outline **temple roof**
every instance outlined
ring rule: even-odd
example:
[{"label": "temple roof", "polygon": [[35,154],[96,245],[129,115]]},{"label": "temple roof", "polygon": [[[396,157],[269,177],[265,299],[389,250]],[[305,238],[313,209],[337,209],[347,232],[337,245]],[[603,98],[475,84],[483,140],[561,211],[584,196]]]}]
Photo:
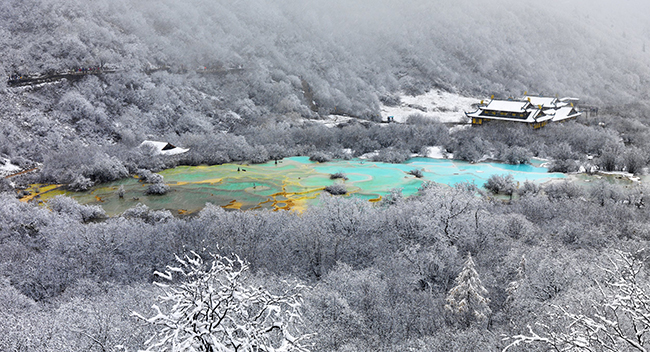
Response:
[{"label": "temple roof", "polygon": [[580,113],[576,111],[573,107],[569,106],[565,106],[560,108],[556,110],[553,119],[553,121],[559,121],[575,117],[580,115]]},{"label": "temple roof", "polygon": [[538,123],[550,121],[560,121],[577,117],[581,115],[573,106],[573,101],[578,102],[577,98],[566,98],[560,99],[552,97],[525,96],[520,100],[491,100],[487,105],[481,106],[476,111],[469,113],[465,112],[467,117],[481,119],[533,123]]},{"label": "temple roof", "polygon": [[482,110],[488,110],[509,112],[518,113],[525,112],[530,102],[524,101],[513,101],[497,100],[493,100]]},{"label": "temple roof", "polygon": [[[509,116],[491,115],[486,115],[482,112],[487,111],[480,109],[474,112],[470,113],[466,113],[466,116],[473,118],[478,118],[485,119],[506,121],[531,123],[538,122],[540,115],[541,110],[537,109],[530,108],[530,109],[511,112],[511,113],[524,114],[523,118]],[[494,110],[500,112],[505,110]],[[497,105],[498,108],[502,106]],[[553,117],[550,115],[549,119]],[[540,117],[546,116],[545,114]]]},{"label": "temple roof", "polygon": [[524,99],[530,101],[532,105],[536,106],[541,106],[545,108],[555,108],[558,101],[558,99],[553,97],[528,96],[524,96]]}]

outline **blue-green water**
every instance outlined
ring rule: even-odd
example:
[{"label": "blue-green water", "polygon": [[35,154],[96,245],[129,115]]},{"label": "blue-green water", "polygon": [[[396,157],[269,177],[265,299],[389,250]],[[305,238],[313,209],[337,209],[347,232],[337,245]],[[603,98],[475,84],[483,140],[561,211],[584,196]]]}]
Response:
[{"label": "blue-green water", "polygon": [[[479,186],[483,185],[490,176],[496,174],[512,174],[516,183],[522,183],[527,180],[541,183],[566,176],[560,173],[548,173],[546,168],[529,165],[512,165],[497,163],[481,163],[473,164],[455,160],[420,158],[414,158],[402,164],[392,164],[355,159],[318,163],[309,161],[307,157],[291,157],[280,161],[254,165],[228,164],[212,166],[183,166],[160,172],[171,189],[166,195],[145,195],[146,186],[137,179],[131,178],[98,186],[87,192],[74,192],[52,191],[40,196],[44,200],[63,193],[77,199],[80,203],[101,205],[112,216],[141,203],[153,209],[168,209],[181,213],[195,212],[210,203],[232,209],[253,209],[257,208],[302,210],[316,202],[325,187],[338,183],[343,184],[351,196],[375,201],[379,200],[393,189],[400,188],[405,196],[414,194],[424,182],[429,181],[451,185],[463,182],[472,182]],[[330,174],[341,172],[349,179],[330,180]],[[417,178],[407,173],[414,169],[423,170],[423,178]],[[117,190],[122,185],[126,192],[124,198],[117,197]]]}]

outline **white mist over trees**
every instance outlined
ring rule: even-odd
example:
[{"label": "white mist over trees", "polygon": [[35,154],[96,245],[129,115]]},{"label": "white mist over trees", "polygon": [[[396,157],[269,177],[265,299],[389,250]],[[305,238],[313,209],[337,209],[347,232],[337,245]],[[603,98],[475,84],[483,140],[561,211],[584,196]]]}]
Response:
[{"label": "white mist over trees", "polygon": [[[441,134],[409,144],[408,140],[384,142],[389,138],[363,128],[349,129],[345,137],[319,127],[302,126],[301,118],[314,118],[333,113],[378,120],[380,102],[399,103],[399,93],[418,94],[434,87],[477,96],[520,96],[523,92],[572,95],[591,103],[618,107],[631,103],[639,104],[628,114],[639,119],[644,112],[650,74],[650,53],[643,48],[650,35],[648,5],[640,2],[615,3],[560,0],[540,4],[533,1],[415,1],[406,6],[397,1],[361,2],[329,1],[212,1],[190,0],[84,2],[75,0],[10,0],[0,3],[0,32],[0,75],[50,74],[64,70],[101,66],[114,68],[117,72],[67,79],[39,86],[11,87],[5,79],[0,82],[0,111],[4,122],[0,128],[0,152],[17,163],[45,162],[45,172],[39,181],[75,184],[76,188],[121,177],[140,168],[156,170],[179,164],[221,163],[236,160],[262,161],[294,155],[309,155],[325,149],[332,156],[341,155],[341,148],[352,148],[355,155],[392,147],[379,156],[382,160],[397,161],[427,145],[444,145],[461,158],[474,161],[483,158],[482,150],[498,149],[493,157],[519,163],[533,156],[552,157],[564,154],[556,170],[575,170],[579,155],[558,145],[542,149],[535,143],[525,145],[497,144],[479,138],[466,143],[451,143]],[[611,144],[599,146],[592,154],[610,154],[601,164],[607,170],[642,170],[646,144],[625,152],[619,159],[610,157],[621,148],[615,135]],[[169,163],[134,148],[145,139],[165,140],[191,149],[190,154]],[[646,135],[647,126],[628,122],[614,126],[624,139]],[[81,151],[91,164],[77,167],[70,153]]]},{"label": "white mist over trees", "polygon": [[272,105],[300,92],[299,77],[305,78],[313,88],[318,102],[329,109],[337,107],[357,114],[365,109],[376,109],[379,97],[398,88],[419,91],[434,84],[476,93],[519,94],[525,91],[572,95],[595,100],[627,102],[647,95],[650,50],[644,51],[644,42],[650,42],[649,7],[642,1],[615,3],[604,1],[491,1],[415,1],[406,6],[397,1],[284,1],[279,3],[261,0],[233,1],[125,1],[95,2],[47,0],[11,1],[2,4],[4,40],[3,66],[4,72],[35,72],[107,63],[131,70],[153,65],[185,66],[189,69],[206,66],[236,67],[242,64],[247,70],[242,93],[271,91],[279,93]]},{"label": "white mist over trees", "polygon": [[[566,181],[540,187],[528,182],[515,189],[507,175],[493,179],[493,190],[514,195],[510,202],[480,195],[473,183],[450,188],[426,184],[416,196],[404,199],[398,189],[378,204],[342,197],[323,197],[320,205],[299,214],[283,212],[232,212],[210,205],[194,216],[180,218],[140,205],[109,219],[102,210],[61,196],[50,203],[50,210],[16,201],[13,187],[37,182],[66,184],[74,190],[136,174],[147,176],[157,194],[166,186],[151,173],[168,167],[241,161],[261,162],[300,154],[322,159],[348,157],[378,150],[378,160],[400,162],[428,146],[440,146],[459,158],[476,162],[486,156],[519,164],[534,156],[552,159],[553,171],[612,170],[643,173],[650,160],[650,121],[647,117],[650,69],[650,4],[640,1],[442,0],[438,1],[248,0],[117,0],[89,2],[78,0],[5,0],[0,2],[0,135],[0,156],[25,169],[39,166],[39,172],[0,180],[0,189],[13,193],[0,195],[0,350],[75,351],[139,350],[161,332],[128,315],[132,310],[154,318],[154,274],[192,250],[221,255],[238,254],[251,265],[245,283],[281,298],[285,279],[312,287],[304,292],[303,315],[311,351],[493,351],[505,348],[504,334],[522,342],[508,350],[547,350],[547,345],[523,344],[554,333],[566,342],[627,337],[640,310],[620,321],[626,331],[604,330],[572,340],[571,325],[580,314],[599,325],[628,304],[613,297],[634,290],[646,305],[647,277],[643,273],[631,280],[611,281],[603,271],[617,250],[648,248],[650,237],[647,186],[597,183],[586,189]],[[415,117],[402,124],[376,124],[380,103],[399,104],[400,94],[418,94],[433,87],[479,97],[542,93],[574,96],[602,108],[600,115],[534,130],[521,126],[491,125],[451,132],[444,124]],[[21,86],[8,82],[10,75],[45,74],[98,67],[110,68],[112,72],[74,76],[43,84]],[[188,153],[166,158],[139,144],[144,140],[160,140],[191,149]],[[359,118],[333,129],[309,120],[333,113]],[[460,310],[461,292],[474,293],[474,310]],[[176,279],[172,288],[188,287],[193,280]],[[650,261],[647,251],[636,254],[639,265]],[[561,322],[552,306],[567,307]],[[465,253],[472,253],[473,263],[462,264]],[[464,316],[450,315],[446,304]]]}]

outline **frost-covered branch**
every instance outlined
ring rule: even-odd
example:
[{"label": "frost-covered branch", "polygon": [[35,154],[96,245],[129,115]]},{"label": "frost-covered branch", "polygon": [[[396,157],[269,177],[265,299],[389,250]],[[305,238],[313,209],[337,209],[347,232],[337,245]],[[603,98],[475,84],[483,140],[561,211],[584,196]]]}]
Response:
[{"label": "frost-covered branch", "polygon": [[178,267],[168,267],[164,273],[156,272],[156,275],[168,281],[172,281],[172,274],[177,273],[185,279],[181,284],[160,285],[165,293],[158,298],[164,307],[171,307],[167,311],[157,305],[152,306],[156,313],[152,318],[146,318],[135,312],[132,315],[158,327],[158,333],[149,340],[147,351],[236,351],[240,352],[255,351],[308,351],[305,342],[310,336],[299,331],[297,325],[301,324],[301,299],[300,290],[304,287],[297,285],[292,286],[287,294],[275,295],[260,287],[246,287],[243,282],[243,275],[249,268],[248,264],[238,257],[232,259],[213,254],[211,263],[206,264],[198,254],[193,254],[182,259],[177,257]]},{"label": "frost-covered branch", "polygon": [[532,328],[528,325],[529,335],[522,334],[506,337],[504,341],[511,341],[502,351],[506,351],[513,347],[524,344],[539,343],[547,344],[557,351],[611,351],[632,350],[645,352],[649,351],[648,334],[650,330],[650,297],[647,293],[647,287],[641,285],[637,279],[641,273],[643,263],[630,253],[618,252],[618,258],[611,260],[612,268],[601,268],[610,277],[603,287],[597,282],[602,298],[597,301],[593,302],[592,312],[587,314],[573,313],[567,308],[556,306],[556,318],[567,322],[564,328],[557,332],[545,325],[537,324],[546,332],[542,334],[535,333]]}]

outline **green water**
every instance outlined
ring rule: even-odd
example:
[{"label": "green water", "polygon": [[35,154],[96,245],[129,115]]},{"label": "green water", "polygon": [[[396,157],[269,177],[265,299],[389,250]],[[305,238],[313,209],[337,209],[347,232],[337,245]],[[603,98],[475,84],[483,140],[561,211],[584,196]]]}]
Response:
[{"label": "green water", "polygon": [[[426,180],[451,185],[462,182],[473,182],[481,187],[492,174],[512,174],[516,182],[523,183],[526,179],[540,183],[567,176],[560,173],[548,173],[546,168],[529,165],[512,165],[496,163],[486,163],[470,164],[462,161],[421,158],[414,158],[402,164],[391,164],[361,160],[340,160],[324,163],[310,162],[307,157],[291,157],[278,162],[253,165],[228,164],[212,166],[182,166],[160,172],[171,189],[166,195],[145,195],[146,185],[133,178],[126,179],[98,186],[87,192],[52,192],[42,195],[43,201],[62,193],[77,199],[80,203],[101,205],[109,215],[117,215],[141,202],[152,209],[168,209],[180,213],[190,213],[200,210],[208,203],[235,209],[291,209],[299,211],[316,202],[325,187],[337,183],[343,183],[351,196],[377,201],[395,188],[401,188],[404,195],[413,195]],[[330,173],[343,172],[349,180],[330,180]],[[407,173],[414,169],[422,169],[424,177],[419,179]],[[121,186],[125,187],[125,196],[121,200],[117,195],[117,189]]]}]

